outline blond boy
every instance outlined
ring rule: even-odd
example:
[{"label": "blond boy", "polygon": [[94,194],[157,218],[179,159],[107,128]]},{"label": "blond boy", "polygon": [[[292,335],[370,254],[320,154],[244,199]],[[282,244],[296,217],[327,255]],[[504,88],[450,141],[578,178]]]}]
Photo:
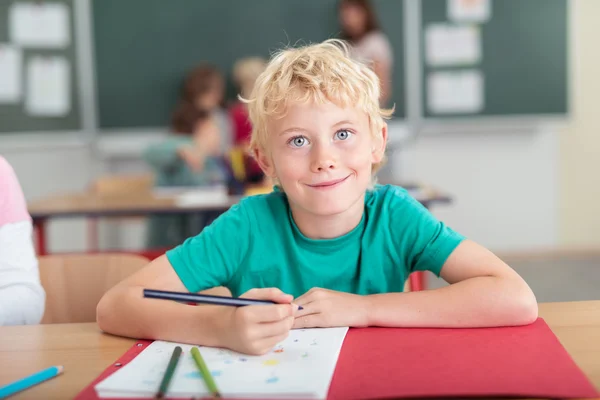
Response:
[{"label": "blond boy", "polygon": [[[196,237],[190,238],[108,292],[98,306],[98,323],[103,330],[120,335],[176,341],[231,348],[244,353],[263,354],[286,337],[292,328],[341,326],[450,327],[472,327],[529,324],[537,318],[537,302],[531,290],[519,275],[488,250],[458,234],[430,214],[401,187],[373,185],[374,174],[383,161],[388,129],[384,120],[392,111],[379,109],[379,83],[373,71],[351,59],[344,43],[331,40],[319,44],[284,50],[275,56],[257,81],[248,103],[253,129],[251,146],[261,167],[278,185],[274,193],[246,198],[223,215]],[[198,292],[221,286],[227,287],[233,296],[273,300],[280,304],[243,307],[193,306],[142,298],[142,288]],[[441,289],[402,293],[404,284],[410,272],[430,270],[451,284]]]}]

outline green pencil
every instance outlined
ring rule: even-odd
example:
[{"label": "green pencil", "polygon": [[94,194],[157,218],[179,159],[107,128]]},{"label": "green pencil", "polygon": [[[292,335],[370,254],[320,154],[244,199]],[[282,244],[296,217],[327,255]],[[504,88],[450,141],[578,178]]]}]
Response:
[{"label": "green pencil", "polygon": [[199,369],[205,383],[207,387],[213,396],[213,398],[220,398],[221,396],[214,380],[210,372],[199,351],[197,347],[192,347],[191,352],[192,356],[196,364]]},{"label": "green pencil", "polygon": [[176,367],[180,356],[182,352],[182,348],[180,346],[176,346],[174,349],[166,370],[161,383],[158,391],[154,399],[160,399],[165,396]]}]

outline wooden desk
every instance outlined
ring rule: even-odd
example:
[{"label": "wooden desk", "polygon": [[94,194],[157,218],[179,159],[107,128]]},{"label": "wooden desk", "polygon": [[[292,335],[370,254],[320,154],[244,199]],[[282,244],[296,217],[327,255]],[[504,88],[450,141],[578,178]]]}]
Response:
[{"label": "wooden desk", "polygon": [[[108,366],[119,358],[135,341],[102,334],[94,323],[78,324],[46,325],[7,327],[0,327],[0,386],[52,365],[64,365],[65,369],[63,375],[16,395],[13,399],[71,399],[93,380]],[[540,316],[545,320],[575,361],[596,387],[600,390],[600,301],[587,301],[585,302],[550,303],[540,304]]]},{"label": "wooden desk", "polygon": [[136,194],[104,196],[91,193],[76,193],[47,197],[28,203],[28,210],[32,218],[36,231],[38,250],[39,255],[48,254],[46,243],[46,223],[50,218],[88,217],[126,217],[156,215],[213,212],[223,212],[241,200],[241,196],[231,196],[225,201],[217,203],[183,207],[176,204],[176,196],[157,196],[151,192],[135,193]]},{"label": "wooden desk", "polygon": [[[118,217],[143,216],[165,214],[179,214],[213,212],[223,212],[227,210],[233,205],[239,202],[242,196],[231,196],[225,201],[208,205],[185,206],[183,207],[176,204],[175,196],[158,196],[151,192],[122,195],[103,196],[91,193],[77,193],[53,196],[41,199],[28,203],[28,209],[36,229],[36,235],[39,256],[48,254],[46,243],[46,222],[52,218],[87,217]],[[427,208],[436,203],[447,203],[451,201],[450,197],[430,187],[413,185],[408,185],[407,188],[411,194]]]}]

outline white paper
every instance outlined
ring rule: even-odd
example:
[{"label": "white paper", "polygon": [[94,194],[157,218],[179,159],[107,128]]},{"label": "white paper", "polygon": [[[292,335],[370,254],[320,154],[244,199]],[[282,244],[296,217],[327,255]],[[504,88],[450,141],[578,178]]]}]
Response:
[{"label": "white paper", "polygon": [[482,111],[484,104],[484,79],[482,73],[477,70],[464,70],[460,71],[438,72],[431,73],[428,77],[428,108],[431,113],[438,114],[467,113],[476,113]]},{"label": "white paper", "polygon": [[25,108],[28,113],[35,116],[65,116],[70,110],[71,105],[70,96],[70,66],[68,62],[64,57],[54,56],[45,57],[41,56],[37,56],[31,58],[27,66],[26,79],[26,89]]},{"label": "white paper", "polygon": [[0,103],[16,103],[20,101],[22,96],[22,80],[21,76],[22,62],[22,51],[16,47],[4,44],[0,44]]},{"label": "white paper", "polygon": [[491,15],[491,7],[490,0],[447,0],[447,8],[448,20],[456,22],[475,22],[479,23],[488,21]]},{"label": "white paper", "polygon": [[429,65],[434,66],[465,65],[472,65],[481,62],[481,37],[479,28],[471,25],[458,26],[449,24],[430,24],[426,30],[426,60]]},{"label": "white paper", "polygon": [[179,207],[192,207],[220,205],[225,205],[229,204],[230,200],[227,187],[224,185],[210,185],[212,186],[199,187],[191,189],[188,187],[157,187],[153,189],[153,196],[157,198],[162,198],[173,199],[174,203]]},{"label": "white paper", "polygon": [[[262,356],[249,356],[225,349],[198,346],[201,354],[212,374],[222,396],[226,398],[326,398],[337,361],[348,328],[322,328],[314,329],[291,330],[289,336],[269,353]],[[191,345],[159,341],[155,341],[140,353],[135,359],[95,386],[98,396],[102,398],[119,397],[151,397],[156,394],[175,345],[181,346],[183,351],[168,390],[168,396],[201,398],[210,395],[190,354]]]},{"label": "white paper", "polygon": [[16,2],[10,7],[9,14],[9,36],[11,42],[24,47],[47,48],[63,48],[68,46],[70,42],[69,15],[69,10],[66,4],[47,1],[40,1],[38,2]]}]

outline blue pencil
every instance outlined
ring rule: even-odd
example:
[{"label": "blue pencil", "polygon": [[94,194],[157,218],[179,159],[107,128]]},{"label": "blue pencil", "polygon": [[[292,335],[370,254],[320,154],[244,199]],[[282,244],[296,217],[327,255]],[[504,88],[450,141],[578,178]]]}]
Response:
[{"label": "blue pencil", "polygon": [[63,366],[53,366],[35,373],[31,375],[26,377],[4,386],[0,387],[0,399],[3,399],[13,394],[31,387],[41,383],[47,380],[55,377],[63,372]]}]

